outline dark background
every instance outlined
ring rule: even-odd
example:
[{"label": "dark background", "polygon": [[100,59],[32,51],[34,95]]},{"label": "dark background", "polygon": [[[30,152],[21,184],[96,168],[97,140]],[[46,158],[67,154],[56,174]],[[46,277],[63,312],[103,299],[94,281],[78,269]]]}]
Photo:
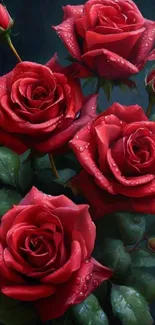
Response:
[{"label": "dark background", "polygon": [[[62,11],[61,7],[68,4],[79,4],[85,2],[82,0],[31,0],[5,0],[5,5],[7,6],[8,10],[15,21],[15,25],[12,32],[12,40],[22,59],[23,60],[33,61],[41,63],[46,63],[56,51],[59,55],[61,63],[67,64],[67,62],[63,59],[68,55],[62,43],[53,30],[52,31],[51,25],[56,25],[60,23],[62,18]],[[146,73],[146,69],[150,68],[154,63],[149,63],[141,73],[135,78],[139,88],[139,95],[128,91],[124,93],[116,88],[113,92],[111,102],[118,101],[123,104],[140,104],[146,110],[148,103],[148,97],[144,87],[144,77]],[[17,62],[16,59],[5,44],[0,44],[0,76],[12,69]],[[144,17],[150,19],[155,20],[155,0],[135,0]],[[104,110],[109,104],[105,98],[101,97],[100,100],[100,108],[101,106]],[[155,306],[151,308],[153,317],[155,320]]]}]

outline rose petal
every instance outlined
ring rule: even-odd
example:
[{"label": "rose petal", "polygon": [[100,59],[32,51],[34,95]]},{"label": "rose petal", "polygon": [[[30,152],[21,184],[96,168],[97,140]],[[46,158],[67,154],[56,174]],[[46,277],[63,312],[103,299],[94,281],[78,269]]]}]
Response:
[{"label": "rose petal", "polygon": [[148,121],[148,119],[145,114],[142,108],[138,105],[132,105],[128,106],[122,105],[119,103],[113,103],[106,111],[101,114],[104,116],[106,116],[112,114],[122,121],[125,121],[126,123],[130,123],[138,121]]},{"label": "rose petal", "polygon": [[98,167],[94,159],[94,155],[92,151],[92,150],[94,143],[92,142],[92,138],[90,132],[90,128],[92,128],[88,126],[86,127],[85,127],[74,137],[72,141],[70,141],[70,145],[74,152],[77,158],[81,165],[85,168],[88,173],[94,177],[96,183],[103,189],[105,189],[111,193],[114,193],[110,183],[108,179],[104,176]]},{"label": "rose petal", "polygon": [[55,72],[59,72],[63,71],[64,68],[57,62],[58,58],[57,53],[55,53],[53,57],[46,63],[46,66],[51,70]]},{"label": "rose petal", "polygon": [[112,271],[98,263],[97,261],[92,258],[90,260],[82,264],[79,271],[74,274],[70,281],[65,284],[61,286],[61,296],[59,290],[52,296],[48,299],[36,301],[35,306],[43,322],[48,320],[56,318],[64,314],[68,307],[74,304],[80,303],[82,301],[99,285],[106,280],[112,276]]},{"label": "rose petal", "polygon": [[1,291],[7,296],[14,299],[26,301],[35,301],[36,299],[45,298],[54,294],[56,290],[56,289],[53,285],[49,284],[48,285],[44,284],[35,285],[30,285],[26,284],[25,286],[23,285],[6,286],[2,287]]},{"label": "rose petal", "polygon": [[81,56],[82,59],[87,66],[89,68],[98,73],[98,75],[102,76],[110,80],[117,79],[127,78],[133,74],[135,74],[139,71],[138,68],[131,63],[125,59],[114,53],[103,48],[102,49],[92,50],[87,52]]},{"label": "rose petal", "polygon": [[41,152],[52,152],[60,148],[74,136],[78,130],[82,128],[83,126],[88,124],[96,115],[95,116],[96,110],[96,103],[97,97],[98,96],[94,95],[86,101],[86,102],[81,110],[79,118],[78,118],[71,122],[71,125],[67,128],[62,129],[55,133],[52,137],[47,140],[43,141],[37,141],[35,148]]},{"label": "rose petal", "polygon": [[[1,278],[0,283],[1,283],[5,284],[6,280],[7,279],[10,283],[10,281],[14,283],[25,283],[25,281],[20,274],[13,270],[7,267],[7,266],[4,260],[4,256],[3,254],[4,250],[0,242],[0,266]],[[4,279],[2,278],[3,276],[4,278]]]},{"label": "rose petal", "polygon": [[63,283],[69,280],[73,272],[77,271],[80,267],[81,263],[81,247],[78,241],[73,241],[71,247],[71,254],[69,259],[64,265],[54,272],[44,277],[40,280],[43,283],[51,283],[58,284]]},{"label": "rose petal", "polygon": [[[126,196],[136,198],[141,197],[150,196],[155,194],[155,175],[154,178],[152,181],[149,181],[150,175],[148,174],[147,176],[147,174],[143,176],[143,182],[146,182],[142,185],[138,185],[134,187],[129,187],[125,185],[123,185],[119,183],[114,183],[113,181],[113,186],[115,191],[120,194],[122,194]],[[139,184],[141,180],[138,180],[138,182]]]},{"label": "rose petal", "polygon": [[155,60],[155,49],[153,50],[152,50],[148,56],[147,60],[148,58],[148,61],[152,61]]},{"label": "rose petal", "polygon": [[0,145],[7,147],[20,155],[24,153],[24,152],[28,150],[28,145],[26,143],[26,138],[22,135],[21,134],[20,139],[17,134],[13,133],[10,133],[2,129],[0,129]]},{"label": "rose petal", "polygon": [[72,236],[74,240],[74,231],[77,232],[79,232],[82,236],[85,242],[85,243],[87,250],[87,256],[85,257],[89,257],[91,254],[94,248],[96,233],[96,228],[93,222],[92,221],[88,211],[89,206],[86,206],[81,212],[79,217],[76,221],[74,227]]},{"label": "rose petal", "polygon": [[7,29],[9,26],[10,21],[11,23],[11,19],[7,10],[6,7],[1,4],[0,5],[0,27],[4,29]]},{"label": "rose petal", "polygon": [[[110,125],[104,124],[104,120],[102,123],[95,126],[96,138],[98,146],[99,162],[100,170],[104,173],[106,169],[107,163],[106,154],[107,156],[107,151],[109,147],[111,144],[112,143],[118,139],[121,134],[121,127],[114,124]],[[106,121],[106,115],[105,117],[105,123]],[[110,114],[109,117],[111,117]],[[117,118],[116,119],[117,121]]]},{"label": "rose petal", "polygon": [[65,196],[63,195],[57,196],[53,196],[46,194],[45,194],[37,189],[37,188],[33,186],[32,188],[22,201],[21,200],[20,205],[40,205],[41,201],[45,207],[46,204],[48,206],[46,207],[52,208],[65,207],[76,208],[76,204]]},{"label": "rose petal", "polygon": [[68,5],[64,7],[63,6],[64,16],[64,20],[71,17],[72,18],[76,19],[82,16],[84,6],[82,5]]},{"label": "rose petal", "polygon": [[79,175],[78,175],[72,179],[72,184],[88,201],[90,205],[91,209],[91,215],[93,220],[102,217],[107,214],[114,213],[117,211],[132,211],[131,199],[122,195],[112,195],[98,187],[91,176],[83,170],[82,171]]},{"label": "rose petal", "polygon": [[142,65],[141,68],[145,63],[146,60],[147,62],[147,56],[148,58],[151,50],[152,50],[155,40],[155,24],[153,21],[147,20],[146,19],[145,25],[144,25],[146,29],[135,46],[133,50],[130,58],[130,62],[135,65],[138,66],[138,65]]},{"label": "rose petal", "polygon": [[[111,149],[108,149],[107,156],[107,161],[111,170],[114,177],[115,177],[114,181],[113,178],[111,181],[113,185],[114,182],[114,188],[118,187],[117,186],[115,181],[115,179],[120,183],[118,186],[121,187],[121,183],[123,186],[127,186],[135,187],[134,191],[135,190],[136,191],[137,186],[145,184],[155,179],[155,176],[152,174],[143,175],[130,177],[126,177],[123,175],[122,175],[120,170],[112,156],[111,151]],[[123,194],[122,191],[121,194]]]},{"label": "rose petal", "polygon": [[80,54],[80,50],[76,37],[74,19],[72,18],[67,18],[67,19],[57,26],[53,26],[53,28],[57,33],[61,39],[64,43],[71,55],[77,59],[80,59],[81,53]]},{"label": "rose petal", "polygon": [[86,40],[88,51],[89,51],[102,48],[110,51],[117,54],[123,58],[128,60],[133,50],[134,45],[136,44],[138,40],[145,30],[145,28],[141,28],[141,29],[135,31],[129,32],[118,33],[106,35],[102,35],[97,33],[93,31],[87,31],[86,34]]},{"label": "rose petal", "polygon": [[20,212],[24,210],[24,208],[18,205],[19,206],[16,206],[9,210],[1,219],[0,235],[0,239],[4,244],[5,246],[6,244],[6,235],[9,230],[12,226],[17,216]]}]

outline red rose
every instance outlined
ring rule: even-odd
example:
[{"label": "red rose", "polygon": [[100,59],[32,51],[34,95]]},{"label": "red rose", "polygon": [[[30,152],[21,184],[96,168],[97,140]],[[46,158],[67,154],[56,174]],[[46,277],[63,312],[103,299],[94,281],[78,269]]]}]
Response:
[{"label": "red rose", "polygon": [[151,213],[155,213],[155,122],[150,122],[145,115],[141,107],[137,105],[129,106],[123,106],[115,102],[112,106],[102,113],[89,125],[78,132],[71,142],[71,146],[83,168],[83,171],[73,179],[73,184],[80,190],[90,203],[93,209],[93,217],[100,217],[106,214],[118,211],[133,211]]},{"label": "red rose", "polygon": [[95,113],[91,106],[90,102],[93,104],[96,99],[94,95],[82,108],[83,102],[83,97],[80,83],[66,75],[64,70],[57,65],[55,56],[46,66],[40,64],[29,62],[24,62],[20,63],[8,74],[0,78],[0,144],[9,147],[18,153],[22,153],[28,148],[33,148],[44,153],[53,151],[65,146],[77,131],[93,117]]},{"label": "red rose", "polygon": [[148,59],[152,60],[155,59],[155,52],[150,53],[155,43],[155,22],[145,19],[142,15],[133,1],[129,0],[89,0],[83,5],[71,6],[73,5],[68,5],[63,8],[64,12],[64,19],[62,23],[54,28],[66,46],[71,55],[81,63],[79,64],[75,63],[73,66],[76,72],[81,76],[86,77],[93,73],[111,80],[115,79],[126,78],[140,71]]},{"label": "red rose", "polygon": [[42,319],[44,321],[61,316],[71,304],[79,303],[87,297],[91,291],[103,281],[107,279],[112,275],[112,271],[100,264],[91,257],[95,239],[95,226],[90,217],[87,205],[77,205],[63,195],[56,197],[44,194],[33,187],[32,189],[18,206],[15,206],[2,217],[0,229],[0,267],[1,291],[6,295],[12,298],[27,301],[33,301],[38,313]]},{"label": "red rose", "polygon": [[6,8],[6,7],[1,4],[0,5],[0,32],[1,32],[8,29],[12,27],[13,23],[13,21],[8,12]]}]

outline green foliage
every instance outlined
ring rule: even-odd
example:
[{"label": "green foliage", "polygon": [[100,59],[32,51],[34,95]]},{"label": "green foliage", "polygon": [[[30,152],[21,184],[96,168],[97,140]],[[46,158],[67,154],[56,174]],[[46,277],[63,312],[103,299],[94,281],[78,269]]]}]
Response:
[{"label": "green foliage", "polygon": [[92,294],[91,293],[83,302],[72,307],[72,310],[73,324],[75,320],[76,325],[109,325],[108,320],[106,315],[100,306],[96,297]]},{"label": "green foliage", "polygon": [[114,270],[114,277],[119,277],[119,278],[125,275],[128,271],[131,263],[131,259],[130,256],[126,250],[124,246],[122,241],[117,239],[111,239],[107,238],[104,243],[104,250],[102,256],[102,263],[107,266]]},{"label": "green foliage", "polygon": [[10,189],[2,188],[4,189],[0,189],[0,216],[3,216],[15,203],[15,205],[19,203],[20,202],[22,198],[21,195],[14,190]]},{"label": "green foliage", "polygon": [[113,83],[111,81],[105,80],[107,81],[103,81],[102,86],[102,88],[105,94],[108,101],[110,101],[113,88]]},{"label": "green foliage", "polygon": [[154,267],[155,265],[155,253],[152,253],[152,252],[145,249],[139,249],[137,250],[136,250],[131,253],[132,265],[134,267]]},{"label": "green foliage", "polygon": [[69,180],[75,176],[76,172],[74,170],[67,168],[65,169],[63,169],[58,171],[59,177],[59,179],[54,181],[58,183],[59,183],[63,185],[67,185],[66,184]]},{"label": "green foliage", "polygon": [[0,147],[0,180],[2,183],[16,187],[18,180],[18,176],[20,165],[20,159],[18,155],[9,149],[4,147]]},{"label": "green foliage", "polygon": [[33,173],[31,165],[31,161],[29,153],[29,151],[20,156],[9,149],[4,147],[0,147],[0,182],[6,185],[8,185],[15,188],[20,192],[25,193],[29,190],[32,185],[33,181]]},{"label": "green foliage", "polygon": [[111,293],[111,300],[113,312],[116,317],[119,318],[122,323],[122,325],[151,325],[153,324],[153,320],[151,316],[147,302],[141,294],[133,288],[124,286],[113,286]]},{"label": "green foliage", "polygon": [[127,285],[136,289],[145,297],[147,301],[151,303],[151,302],[155,301],[155,277],[151,274],[145,271],[145,269],[141,268],[142,269],[135,268],[134,270],[133,268],[127,279],[126,284]]},{"label": "green foliage", "polygon": [[117,216],[118,228],[119,226],[120,234],[122,239],[127,245],[134,244],[139,241],[142,237],[145,231],[146,226],[145,225],[145,217],[139,214],[125,213],[118,213]]},{"label": "green foliage", "polygon": [[40,158],[36,158],[33,164],[35,171],[34,185],[40,190],[46,193],[48,193],[54,195],[58,195],[63,193],[67,195],[69,195],[68,194],[70,190],[66,188],[65,187],[68,182],[76,173],[76,169],[80,168],[79,167],[75,160],[73,155],[67,154],[69,155],[63,156],[59,156],[54,159],[57,170],[58,171],[59,179],[56,179],[55,176],[52,171],[48,155],[44,155],[46,156]]},{"label": "green foliage", "polygon": [[34,174],[32,167],[32,163],[30,153],[30,151],[26,151],[23,155],[20,156],[20,166],[18,176],[18,184],[20,188],[21,188],[23,193],[26,193],[31,188],[33,184],[33,180]]},{"label": "green foliage", "polygon": [[6,296],[2,294],[0,294],[0,322],[6,325],[40,325],[41,323],[38,317],[32,307],[30,303],[24,303],[20,301],[9,298]]}]

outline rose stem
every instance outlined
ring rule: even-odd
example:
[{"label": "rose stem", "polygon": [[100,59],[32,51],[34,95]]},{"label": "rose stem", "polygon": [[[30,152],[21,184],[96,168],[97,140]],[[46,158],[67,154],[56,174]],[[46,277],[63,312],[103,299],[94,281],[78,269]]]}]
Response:
[{"label": "rose stem", "polygon": [[6,34],[6,36],[5,37],[8,44],[10,48],[16,57],[19,62],[23,62],[22,61],[13,44],[9,35],[10,34]]},{"label": "rose stem", "polygon": [[53,172],[53,173],[57,179],[59,179],[59,175],[55,165],[54,159],[52,153],[49,153],[49,158],[51,166],[51,168]]},{"label": "rose stem", "polygon": [[153,102],[151,99],[151,96],[149,96],[149,104],[146,112],[146,116],[149,117],[150,117],[154,103]]}]

